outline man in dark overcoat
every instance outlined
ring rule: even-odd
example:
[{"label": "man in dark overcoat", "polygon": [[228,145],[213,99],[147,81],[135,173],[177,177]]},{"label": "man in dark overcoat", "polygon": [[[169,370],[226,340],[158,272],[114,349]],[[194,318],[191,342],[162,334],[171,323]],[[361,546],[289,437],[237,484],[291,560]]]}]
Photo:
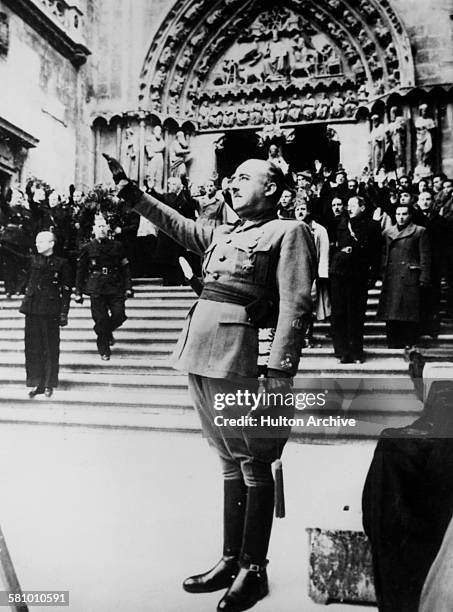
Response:
[{"label": "man in dark overcoat", "polygon": [[67,325],[67,318],[69,309],[71,292],[71,273],[67,260],[53,255],[55,238],[52,232],[42,231],[36,237],[36,244],[37,254],[26,257],[29,263],[29,275],[24,297],[19,311],[25,315],[25,353],[27,386],[33,388],[28,395],[32,398],[39,394],[45,394],[47,398],[52,395],[54,388],[58,386],[60,333],[59,328]]},{"label": "man in dark overcoat", "polygon": [[446,219],[434,210],[434,199],[431,192],[427,191],[420,194],[413,213],[413,223],[426,228],[428,237],[431,256],[430,275],[430,285],[422,293],[422,300],[421,333],[430,335],[434,340],[440,332],[441,279],[446,270],[449,253],[453,248],[449,243],[449,228]]},{"label": "man in dark overcoat", "polygon": [[365,201],[359,196],[354,196],[348,200],[348,217],[342,218],[337,225],[336,241],[333,250],[330,268],[331,294],[331,304],[332,308],[331,321],[335,355],[339,358],[341,363],[361,363],[364,359],[363,346],[364,326],[368,289],[374,285],[379,275],[381,252],[381,233],[379,223],[370,219],[366,214]]},{"label": "man in dark overcoat", "polygon": [[76,278],[76,303],[83,303],[83,293],[90,295],[91,307],[91,313],[95,324],[94,329],[97,336],[97,347],[102,360],[106,361],[110,360],[111,348],[114,342],[113,331],[122,325],[126,319],[125,306],[126,298],[133,295],[129,264],[122,244],[118,241],[107,238],[110,229],[104,219],[100,219],[93,226],[94,239],[82,248],[78,262]]},{"label": "man in dark overcoat", "polygon": [[384,231],[386,249],[385,254],[383,285],[378,310],[378,316],[386,322],[387,341],[389,348],[402,348],[416,344],[419,336],[419,324],[421,317],[421,300],[423,288],[428,288],[430,281],[431,258],[428,234],[425,228],[415,225],[412,221],[412,208],[408,205],[399,205],[396,210],[396,225]]},{"label": "man in dark overcoat", "polygon": [[[144,216],[188,249],[204,257],[204,286],[200,298],[190,311],[173,359],[173,366],[189,373],[189,388],[192,400],[200,417],[204,434],[220,456],[224,480],[224,546],[222,559],[209,571],[186,579],[183,585],[187,592],[198,593],[228,589],[217,609],[225,612],[235,612],[248,609],[268,593],[266,560],[274,512],[274,483],[270,466],[280,456],[289,434],[289,428],[272,428],[265,433],[262,426],[258,428],[259,440],[252,433],[253,427],[237,427],[215,422],[220,413],[214,408],[216,400],[226,393],[257,389],[258,365],[258,332],[260,327],[276,327],[267,369],[267,392],[290,390],[289,379],[296,374],[307,323],[311,313],[311,289],[316,272],[316,255],[308,226],[296,221],[276,219],[277,204],[283,189],[283,173],[278,167],[263,160],[248,160],[238,167],[230,185],[234,210],[241,217],[237,223],[216,228],[187,219],[155,198],[144,194],[125,177],[124,171],[110,158],[110,167],[121,189],[119,195],[128,201],[136,212]],[[250,411],[235,400],[221,411],[224,418],[240,418]],[[291,409],[280,407],[284,414],[292,415]],[[259,410],[251,413],[259,418]]]}]

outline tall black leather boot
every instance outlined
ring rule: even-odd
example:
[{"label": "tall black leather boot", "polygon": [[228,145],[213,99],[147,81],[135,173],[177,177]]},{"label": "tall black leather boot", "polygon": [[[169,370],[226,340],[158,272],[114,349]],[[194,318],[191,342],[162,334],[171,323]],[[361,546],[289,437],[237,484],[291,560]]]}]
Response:
[{"label": "tall black leather boot", "polygon": [[223,556],[213,568],[204,573],[187,578],[183,583],[184,590],[194,593],[212,592],[226,588],[231,585],[239,570],[238,561],[242,545],[244,522],[246,507],[247,488],[242,480],[224,480],[224,535]]},{"label": "tall black leather boot", "polygon": [[217,612],[241,612],[252,607],[269,593],[266,568],[267,562],[266,557],[268,550],[272,526],[274,506],[274,486],[248,488],[246,512],[242,547],[240,559],[240,570],[234,581],[218,605]]}]

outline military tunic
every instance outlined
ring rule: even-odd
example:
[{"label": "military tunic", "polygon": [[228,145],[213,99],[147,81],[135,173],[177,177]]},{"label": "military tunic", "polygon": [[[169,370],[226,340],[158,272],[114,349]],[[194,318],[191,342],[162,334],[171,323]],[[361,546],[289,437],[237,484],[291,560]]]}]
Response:
[{"label": "military tunic", "polygon": [[125,292],[132,289],[129,265],[122,244],[116,240],[105,239],[101,240],[93,240],[82,248],[78,262],[76,280],[76,292],[81,295],[84,293],[90,296],[91,304],[91,313],[95,324],[94,329],[97,336],[97,344],[100,355],[110,355],[110,347],[109,342],[112,332],[123,324],[127,317],[125,313]]},{"label": "military tunic", "polygon": [[34,387],[53,388],[58,385],[59,359],[60,324],[66,324],[65,320],[69,310],[71,290],[71,273],[69,265],[65,259],[54,256],[34,255],[28,258],[30,263],[29,274],[25,295],[19,311],[26,315],[25,322],[25,349],[27,386]]},{"label": "military tunic", "polygon": [[[189,388],[195,406],[200,416],[205,435],[220,454],[225,479],[243,478],[248,486],[266,486],[273,482],[269,464],[280,455],[287,438],[282,434],[277,442],[270,436],[260,445],[254,445],[245,432],[215,426],[214,419],[213,398],[219,393],[231,392],[233,380],[239,386],[248,384],[250,391],[256,390],[258,371],[258,328],[276,327],[275,336],[269,358],[268,368],[280,372],[282,378],[296,375],[307,322],[311,314],[311,287],[316,274],[316,255],[312,238],[306,225],[295,221],[282,221],[274,218],[240,221],[233,225],[222,225],[216,228],[187,219],[154,198],[143,194],[134,204],[134,209],[160,228],[187,249],[204,256],[203,270],[205,287],[217,291],[225,290],[227,297],[224,301],[206,299],[203,294],[188,313],[182,334],[173,355],[173,366],[189,373]],[[232,406],[222,412],[232,416],[244,415],[244,408]],[[241,295],[244,303],[233,303],[227,295]],[[246,305],[256,306],[259,316]]]}]

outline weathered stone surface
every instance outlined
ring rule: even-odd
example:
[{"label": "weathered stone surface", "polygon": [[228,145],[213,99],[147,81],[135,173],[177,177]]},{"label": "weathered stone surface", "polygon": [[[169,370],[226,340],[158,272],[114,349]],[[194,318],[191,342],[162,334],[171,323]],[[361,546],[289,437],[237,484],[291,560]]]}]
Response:
[{"label": "weathered stone surface", "polygon": [[315,528],[308,528],[310,557],[309,566],[309,595],[315,603],[325,604],[333,602],[370,603],[375,603],[375,596],[372,569],[371,551],[369,541],[365,534],[361,532],[351,531],[327,530]]}]

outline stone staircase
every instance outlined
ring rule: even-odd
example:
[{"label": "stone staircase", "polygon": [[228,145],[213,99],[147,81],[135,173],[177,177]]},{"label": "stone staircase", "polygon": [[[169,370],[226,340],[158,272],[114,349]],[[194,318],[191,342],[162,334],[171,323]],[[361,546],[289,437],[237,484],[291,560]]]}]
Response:
[{"label": "stone staircase", "polygon": [[[29,401],[24,384],[23,328],[25,319],[18,312],[20,298],[6,299],[2,293],[0,300],[0,421],[17,421],[117,426],[183,431],[199,431],[199,424],[188,399],[186,376],[171,369],[167,361],[179,335],[185,315],[196,297],[189,287],[162,287],[156,279],[140,279],[135,282],[135,298],[127,302],[128,321],[115,334],[116,341],[110,362],[102,362],[97,353],[88,298],[82,306],[72,303],[68,326],[61,331],[60,386],[50,400],[41,396]],[[342,389],[347,391],[340,412],[359,419],[361,425],[352,431],[340,431],[334,428],[310,430],[296,427],[293,434],[303,439],[356,438],[375,438],[384,426],[401,426],[413,421],[421,408],[407,374],[408,366],[401,350],[386,349],[383,323],[377,320],[375,315],[380,291],[379,287],[369,292],[365,340],[366,360],[364,364],[339,364],[333,355],[328,324],[318,323],[315,327],[315,347],[304,350],[296,382],[302,391],[314,387],[330,389],[340,382]],[[453,323],[447,319],[442,325],[442,332],[434,348],[429,349],[430,358],[442,360],[450,356],[453,346]],[[359,386],[361,390],[360,401],[353,400]]]}]

